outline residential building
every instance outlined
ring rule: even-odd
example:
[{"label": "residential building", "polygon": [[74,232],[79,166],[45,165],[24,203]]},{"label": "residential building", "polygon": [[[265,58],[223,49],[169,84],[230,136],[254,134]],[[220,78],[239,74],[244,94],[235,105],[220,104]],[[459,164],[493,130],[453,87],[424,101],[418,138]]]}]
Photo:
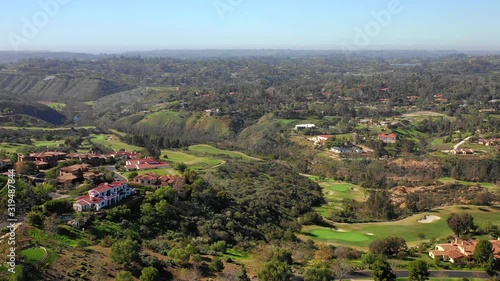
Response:
[{"label": "residential building", "polygon": [[478,144],[489,146],[493,146],[499,144],[500,144],[500,138],[491,138],[489,139],[480,139],[478,140]]},{"label": "residential building", "polygon": [[[468,259],[473,257],[476,247],[479,241],[477,240],[466,241],[457,239],[450,243],[440,244],[436,244],[435,249],[429,252],[429,256],[433,259],[440,259],[451,263],[455,263],[462,259]],[[490,242],[493,248],[493,255],[495,259],[500,259],[500,240],[491,240]]]},{"label": "residential building", "polygon": [[325,142],[333,136],[331,135],[316,135],[318,136],[314,136],[307,139],[315,144],[316,145],[323,144],[327,143]]},{"label": "residential building", "polygon": [[317,127],[316,126],[315,124],[300,124],[295,126],[295,130],[313,129]]},{"label": "residential building", "polygon": [[133,170],[143,170],[152,169],[167,168],[171,166],[167,163],[157,160],[150,158],[142,158],[140,159],[130,159],[126,161],[125,167],[128,171]]},{"label": "residential building", "polygon": [[465,148],[463,149],[454,149],[449,152],[452,154],[456,154],[467,155],[471,155],[475,153],[475,151],[471,149]]},{"label": "residential building", "polygon": [[98,171],[90,168],[90,165],[86,164],[77,164],[61,168],[59,172],[59,176],[57,179],[60,184],[66,184],[75,183],[81,181],[85,179],[92,180],[101,175]]},{"label": "residential building", "polygon": [[332,147],[330,150],[335,153],[339,154],[356,153],[363,153],[363,150],[357,147],[348,148],[338,147]]},{"label": "residential building", "polygon": [[397,139],[397,134],[393,133],[389,134],[380,134],[378,135],[378,139],[385,143],[389,143],[391,144],[396,143]]},{"label": "residential building", "polygon": [[40,169],[49,169],[58,165],[59,161],[62,161],[66,159],[67,153],[55,151],[49,151],[45,152],[37,153],[32,153],[26,156],[26,155],[19,154],[18,157],[18,161],[22,162],[25,161],[33,161],[39,170]]},{"label": "residential building", "polygon": [[133,180],[133,182],[139,184],[143,185],[156,186],[167,186],[165,185],[173,186],[175,181],[177,178],[177,176],[168,175],[162,176],[155,174],[151,173],[147,173],[145,174],[136,176]]},{"label": "residential building", "polygon": [[67,155],[68,160],[69,159],[78,160],[82,162],[83,163],[88,164],[92,166],[99,166],[104,165],[106,161],[108,158],[108,156],[94,153],[71,153]]},{"label": "residential building", "polygon": [[75,203],[73,205],[73,209],[76,211],[98,211],[103,208],[111,206],[118,203],[128,197],[134,194],[135,190],[128,185],[127,181],[114,181],[116,182],[102,184],[95,188],[89,191],[87,195],[77,198]]}]

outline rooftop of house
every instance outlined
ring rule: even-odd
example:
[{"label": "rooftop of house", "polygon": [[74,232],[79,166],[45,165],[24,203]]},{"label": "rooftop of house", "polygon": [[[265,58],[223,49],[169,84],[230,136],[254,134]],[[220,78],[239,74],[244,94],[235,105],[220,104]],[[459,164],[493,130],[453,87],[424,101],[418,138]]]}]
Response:
[{"label": "rooftop of house", "polygon": [[127,181],[115,181],[111,183],[105,183],[101,184],[95,188],[90,190],[89,192],[93,191],[101,193],[105,192],[115,187],[119,187],[124,185],[127,184]]},{"label": "rooftop of house", "polygon": [[379,134],[378,137],[381,138],[397,138],[397,134],[395,133],[386,134],[382,133],[383,134]]},{"label": "rooftop of house", "polygon": [[76,172],[80,170],[81,171],[88,171],[90,165],[86,164],[75,164],[77,165],[73,165],[61,168],[60,171],[67,173],[71,173]]}]

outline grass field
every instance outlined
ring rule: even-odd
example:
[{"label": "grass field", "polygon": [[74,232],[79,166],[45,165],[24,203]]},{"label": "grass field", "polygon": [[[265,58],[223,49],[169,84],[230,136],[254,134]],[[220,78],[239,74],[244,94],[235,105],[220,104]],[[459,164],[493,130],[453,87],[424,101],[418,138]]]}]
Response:
[{"label": "grass field", "polygon": [[189,147],[189,151],[197,152],[215,155],[226,155],[233,158],[237,158],[245,160],[260,160],[260,159],[253,157],[247,155],[243,153],[235,151],[232,151],[222,150],[209,145],[205,145],[204,144],[200,145],[194,145]]},{"label": "grass field", "polygon": [[[342,245],[349,246],[365,250],[371,241],[391,236],[399,236],[405,239],[410,246],[414,246],[424,241],[418,238],[418,234],[424,234],[426,241],[433,238],[437,239],[446,237],[453,234],[451,230],[447,227],[446,218],[452,213],[469,213],[474,217],[474,221],[478,226],[482,226],[487,222],[494,224],[500,224],[500,208],[496,207],[456,206],[439,208],[432,211],[412,216],[399,221],[376,223],[358,223],[354,224],[340,223],[336,223],[335,226],[345,232],[339,232],[333,229],[316,226],[305,226],[302,231],[301,237],[305,239],[312,239],[337,245]],[[428,223],[421,223],[417,222],[426,215],[432,215],[439,216],[441,219]],[[357,238],[349,238],[351,236]]]},{"label": "grass field", "polygon": [[4,150],[7,152],[11,153],[15,152],[19,149],[25,146],[26,146],[26,144],[10,143],[0,143],[0,150]]},{"label": "grass field", "polygon": [[121,141],[117,135],[112,134],[110,135],[92,135],[91,138],[92,142],[108,147],[109,147],[115,151],[119,151],[120,149],[124,149],[127,151],[139,151],[144,149],[144,148],[137,146],[127,144]]},{"label": "grass field", "polygon": [[66,104],[65,103],[57,102],[38,102],[44,104],[58,111],[63,111],[66,106]]},{"label": "grass field", "polygon": [[25,258],[25,262],[29,264],[34,263],[40,260],[45,256],[45,252],[43,249],[39,248],[28,248],[30,249],[26,249],[20,252]]},{"label": "grass field", "polygon": [[213,167],[224,163],[226,161],[212,157],[196,156],[190,154],[186,152],[170,150],[161,150],[161,156],[167,155],[168,156],[167,160],[169,160],[175,163],[183,163],[187,164],[191,168],[195,170],[208,169]]},{"label": "grass field", "polygon": [[458,182],[459,184],[466,185],[476,185],[478,184],[483,187],[490,189],[500,190],[500,186],[495,185],[497,184],[486,182],[471,182],[458,180],[448,177],[442,177],[444,178],[439,178],[438,180],[446,184],[447,183],[451,183]]},{"label": "grass field", "polygon": [[338,206],[340,206],[341,201],[345,199],[351,199],[359,201],[364,201],[364,195],[363,188],[357,185],[352,184],[340,181],[336,181],[332,179],[328,179],[320,180],[317,176],[307,175],[303,175],[316,182],[322,187],[324,196],[328,203],[320,207],[316,208],[316,211],[322,215],[323,217],[327,217],[332,210]]},{"label": "grass field", "polygon": [[[172,168],[161,168],[163,169],[144,170],[133,171],[138,173],[138,175],[142,175],[148,173],[156,174],[161,176],[166,175],[178,175],[178,172]],[[124,175],[123,176],[128,178],[128,174],[129,175],[134,172],[126,172],[122,174]]]}]

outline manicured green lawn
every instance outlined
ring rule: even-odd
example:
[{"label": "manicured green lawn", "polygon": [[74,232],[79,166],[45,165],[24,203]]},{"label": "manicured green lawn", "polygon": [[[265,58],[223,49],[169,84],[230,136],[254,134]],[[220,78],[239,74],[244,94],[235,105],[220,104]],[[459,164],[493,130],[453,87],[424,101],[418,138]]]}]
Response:
[{"label": "manicured green lawn", "polygon": [[350,199],[360,201],[364,200],[363,188],[357,185],[351,184],[346,182],[338,181],[333,179],[329,179],[319,180],[319,176],[309,175],[304,175],[313,181],[318,183],[323,189],[323,193],[328,203],[320,207],[316,208],[316,211],[322,215],[322,216],[327,217],[332,210],[340,206],[341,201],[345,199]]},{"label": "manicured green lawn", "polygon": [[186,152],[170,150],[162,150],[161,157],[162,155],[162,160],[165,154],[169,157],[165,160],[169,160],[175,163],[185,163],[193,169],[204,169],[213,167],[221,164],[226,161],[219,159],[211,157],[203,157],[191,155]]},{"label": "manicured green lawn", "polygon": [[27,146],[26,144],[10,143],[0,143],[0,150],[5,150],[5,151],[10,153],[15,152],[19,149],[25,146]]},{"label": "manicured green lawn", "polygon": [[92,142],[108,147],[114,150],[115,151],[119,151],[120,149],[124,149],[127,151],[139,151],[144,149],[144,148],[137,146],[127,144],[121,141],[118,136],[113,134],[109,135],[106,135],[102,134],[100,135],[92,135],[91,138]]},{"label": "manicured green lawn", "polygon": [[193,145],[189,147],[189,151],[205,153],[210,154],[219,155],[223,154],[234,158],[240,158],[246,160],[260,160],[257,158],[251,157],[243,153],[235,151],[222,150],[209,145],[202,144],[200,145]]},{"label": "manicured green lawn", "polygon": [[58,141],[33,141],[34,145],[38,147],[46,147],[44,146],[50,147],[59,146],[60,144],[64,144],[64,141],[56,140]]},{"label": "manicured green lawn", "polygon": [[[166,175],[177,175],[178,173],[177,171],[172,168],[164,168],[160,169],[144,170],[135,171],[133,171],[138,173],[138,175],[142,175],[148,173],[156,174],[161,176]],[[134,172],[126,172],[122,174],[124,175],[123,176],[128,178],[128,175]]]},{"label": "manicured green lawn", "polygon": [[[303,235],[302,238],[307,239],[311,238],[323,242],[329,242],[336,245],[344,245],[366,250],[371,241],[391,236],[399,236],[405,239],[410,246],[414,246],[424,241],[419,239],[418,234],[425,234],[425,241],[434,238],[438,239],[446,237],[453,234],[447,225],[446,218],[452,213],[470,213],[474,218],[474,223],[481,227],[487,222],[494,224],[500,224],[500,209],[493,207],[463,206],[452,206],[450,207],[438,208],[430,212],[415,215],[398,221],[375,223],[357,223],[353,224],[341,223],[335,223],[335,227],[346,231],[344,235],[364,235],[368,233],[374,234],[363,241],[351,241],[335,235],[327,235],[333,231],[329,228],[314,226],[304,226],[302,231]],[[441,218],[430,223],[421,223],[417,222],[426,215],[433,215]],[[324,230],[323,235],[317,236],[318,230]]]},{"label": "manicured green lawn", "polygon": [[342,192],[349,192],[347,191],[351,190],[351,185],[349,184],[337,184],[339,185],[334,185],[331,189],[335,191]]},{"label": "manicured green lawn", "polygon": [[499,189],[500,191],[500,187],[494,184],[495,183],[483,182],[472,182],[457,180],[454,179],[449,177],[445,177],[438,179],[438,180],[444,183],[452,183],[457,182],[463,185],[474,185],[478,184],[483,187],[491,189]]},{"label": "manicured green lawn", "polygon": [[28,248],[30,249],[26,249],[20,252],[25,258],[25,262],[28,263],[34,263],[38,261],[44,257],[45,253],[45,252],[43,249],[39,248]]},{"label": "manicured green lawn", "polygon": [[308,236],[311,236],[318,240],[324,240],[328,241],[331,240],[349,242],[356,242],[354,243],[362,242],[370,240],[370,236],[362,233],[354,233],[344,232],[321,228],[323,229],[313,229],[308,232]]}]

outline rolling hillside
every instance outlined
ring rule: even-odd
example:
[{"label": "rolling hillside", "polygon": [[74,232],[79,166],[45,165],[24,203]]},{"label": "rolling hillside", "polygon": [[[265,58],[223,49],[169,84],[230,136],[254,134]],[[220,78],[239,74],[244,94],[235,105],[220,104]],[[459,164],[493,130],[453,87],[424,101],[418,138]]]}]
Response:
[{"label": "rolling hillside", "polygon": [[38,100],[53,101],[63,101],[67,100],[80,101],[92,101],[104,96],[109,95],[121,91],[126,90],[128,86],[124,86],[112,81],[96,78],[76,77],[72,75],[66,74],[47,75],[43,74],[39,75],[30,73],[25,74],[9,73],[0,73],[0,89],[11,92],[17,95],[24,96]]},{"label": "rolling hillside", "polygon": [[14,97],[13,94],[8,94],[4,92],[0,94],[0,123],[11,122],[17,120],[26,119],[36,121],[38,119],[54,125],[62,125],[66,119],[64,115],[56,110],[46,105]]}]

